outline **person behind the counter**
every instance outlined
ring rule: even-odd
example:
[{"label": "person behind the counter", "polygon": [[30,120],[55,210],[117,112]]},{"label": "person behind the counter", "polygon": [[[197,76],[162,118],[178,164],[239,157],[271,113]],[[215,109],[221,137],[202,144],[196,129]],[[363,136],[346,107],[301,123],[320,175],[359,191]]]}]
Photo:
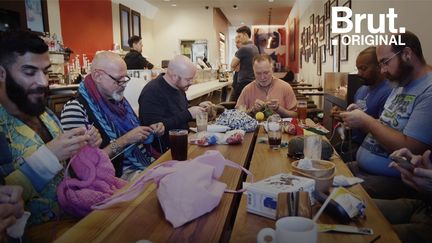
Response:
[{"label": "person behind the counter", "polygon": [[142,56],[142,49],[143,45],[142,42],[142,38],[134,35],[128,40],[128,45],[129,43],[130,50],[126,55],[124,59],[126,63],[127,67],[128,70],[135,69],[151,69],[155,66],[153,64],[149,62],[146,58]]}]

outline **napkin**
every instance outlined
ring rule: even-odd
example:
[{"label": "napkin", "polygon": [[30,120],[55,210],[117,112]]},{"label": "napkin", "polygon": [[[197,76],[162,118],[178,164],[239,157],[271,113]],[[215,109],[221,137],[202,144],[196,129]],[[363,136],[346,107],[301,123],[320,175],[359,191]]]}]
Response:
[{"label": "napkin", "polygon": [[339,176],[335,176],[333,180],[333,186],[344,186],[342,187],[350,186],[354,185],[358,183],[362,183],[364,180],[360,178],[356,177],[348,177],[341,175],[337,175]]},{"label": "napkin", "polygon": [[[208,125],[207,128],[207,132],[219,133],[223,133],[231,129],[230,128],[230,127],[222,125],[211,124],[213,125]],[[195,132],[197,132],[197,128],[196,127],[192,127],[189,129]]]}]

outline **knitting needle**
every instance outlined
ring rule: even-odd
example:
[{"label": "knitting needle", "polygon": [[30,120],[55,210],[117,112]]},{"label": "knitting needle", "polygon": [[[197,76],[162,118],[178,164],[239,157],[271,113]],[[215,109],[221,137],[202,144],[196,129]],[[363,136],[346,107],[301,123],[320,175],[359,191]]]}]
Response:
[{"label": "knitting needle", "polygon": [[123,150],[117,154],[112,158],[110,159],[113,160],[118,157],[118,156],[122,154],[134,146],[136,144],[132,144],[130,145]]},{"label": "knitting needle", "polygon": [[381,238],[381,235],[378,235],[378,236],[371,240],[370,243],[374,243],[375,242]]}]

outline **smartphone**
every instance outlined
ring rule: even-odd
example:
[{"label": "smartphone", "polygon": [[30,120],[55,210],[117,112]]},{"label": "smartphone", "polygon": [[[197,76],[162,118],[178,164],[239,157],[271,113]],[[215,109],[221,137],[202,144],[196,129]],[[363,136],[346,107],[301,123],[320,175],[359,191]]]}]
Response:
[{"label": "smartphone", "polygon": [[411,161],[406,158],[401,156],[390,156],[390,160],[391,159],[396,162],[399,166],[409,171],[414,171],[414,165],[409,162]]}]

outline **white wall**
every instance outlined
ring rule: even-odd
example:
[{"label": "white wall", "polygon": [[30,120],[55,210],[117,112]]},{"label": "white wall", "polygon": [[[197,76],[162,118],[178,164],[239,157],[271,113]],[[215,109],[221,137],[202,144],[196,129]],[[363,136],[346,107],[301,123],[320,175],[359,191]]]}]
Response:
[{"label": "white wall", "polygon": [[[397,27],[405,27],[417,35],[422,43],[423,53],[428,63],[432,63],[432,38],[430,24],[428,20],[431,13],[432,5],[432,0],[414,0],[410,1],[394,0],[352,0],[352,9],[354,14],[371,13],[377,16],[381,13],[388,13],[388,8],[394,8],[398,16],[395,25]],[[299,6],[300,22],[300,35],[304,25],[309,27],[309,18],[312,13],[322,15],[323,13],[323,7],[326,0],[313,1],[309,0],[300,0],[295,3]],[[348,55],[348,61],[341,62],[340,69],[341,72],[351,72],[355,71],[355,61],[357,54],[368,46],[349,46]],[[312,62],[306,63],[303,60],[303,67],[300,71],[299,76],[303,78],[307,81],[317,85],[320,78],[316,73],[316,64],[312,64]],[[322,81],[325,72],[332,72],[333,68],[332,63],[333,57],[329,56],[327,51],[326,56],[326,63],[322,63]],[[365,21],[362,25],[362,31],[368,32]],[[344,4],[345,0],[338,0]],[[320,41],[318,47],[323,43]]]},{"label": "white wall", "polygon": [[215,30],[213,24],[213,10],[211,9],[206,10],[205,8],[189,8],[185,9],[177,7],[173,8],[162,8],[157,12],[153,21],[153,33],[152,33],[155,51],[149,56],[153,63],[160,64],[162,60],[169,60],[175,55],[180,54],[180,40],[207,40],[208,44],[209,57],[208,58],[211,64],[215,64],[217,62],[218,44],[216,40]]}]

